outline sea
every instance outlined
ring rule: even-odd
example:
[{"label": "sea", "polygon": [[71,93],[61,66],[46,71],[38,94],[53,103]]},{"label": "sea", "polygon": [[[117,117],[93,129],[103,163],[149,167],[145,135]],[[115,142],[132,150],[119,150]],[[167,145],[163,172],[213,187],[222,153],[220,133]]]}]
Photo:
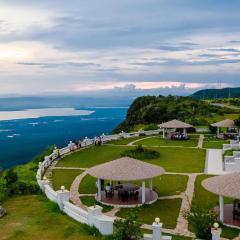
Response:
[{"label": "sea", "polygon": [[125,118],[128,107],[97,107],[81,108],[59,107],[50,108],[28,109],[9,111],[0,111],[0,169],[6,169],[28,162],[35,156],[49,146],[56,144],[59,147],[66,146],[70,140],[77,140],[87,137],[91,138],[103,134],[111,134],[114,128]]}]

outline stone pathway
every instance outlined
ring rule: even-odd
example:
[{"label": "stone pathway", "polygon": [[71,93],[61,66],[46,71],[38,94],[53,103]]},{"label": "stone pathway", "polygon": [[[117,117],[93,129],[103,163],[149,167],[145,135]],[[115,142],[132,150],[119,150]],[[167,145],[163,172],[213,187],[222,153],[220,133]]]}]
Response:
[{"label": "stone pathway", "polygon": [[87,168],[73,167],[53,167],[53,169],[57,169],[70,170],[85,170],[83,171],[87,170]]},{"label": "stone pathway", "polygon": [[200,134],[198,142],[198,146],[196,146],[200,149],[204,148],[203,147],[204,135],[205,134]]},{"label": "stone pathway", "polygon": [[109,216],[110,217],[117,217],[115,216],[116,214],[120,209],[119,207],[115,207],[110,211],[105,213],[105,215]]},{"label": "stone pathway", "polygon": [[84,209],[85,210],[87,209],[85,205],[83,204],[82,203],[80,199],[80,195],[78,190],[79,188],[80,183],[82,180],[87,174],[86,170],[85,172],[84,172],[75,178],[70,188],[70,201],[75,205],[79,207]]},{"label": "stone pathway", "polygon": [[183,216],[184,211],[189,210],[190,208],[193,197],[194,191],[194,186],[196,178],[198,174],[196,173],[192,173],[194,174],[189,174],[189,178],[186,190],[185,192],[181,194],[182,196],[182,204],[180,209],[180,213],[177,221],[177,225],[175,229],[176,233],[179,234],[186,235],[190,234],[190,233],[188,229],[188,222]]},{"label": "stone pathway", "polygon": [[126,145],[129,146],[136,146],[134,144],[140,141],[151,138],[155,138],[158,136],[149,136],[147,137],[138,139],[131,142]]},{"label": "stone pathway", "polygon": [[171,199],[182,198],[182,195],[174,195],[170,196],[166,196],[158,197],[158,201],[159,200]]}]

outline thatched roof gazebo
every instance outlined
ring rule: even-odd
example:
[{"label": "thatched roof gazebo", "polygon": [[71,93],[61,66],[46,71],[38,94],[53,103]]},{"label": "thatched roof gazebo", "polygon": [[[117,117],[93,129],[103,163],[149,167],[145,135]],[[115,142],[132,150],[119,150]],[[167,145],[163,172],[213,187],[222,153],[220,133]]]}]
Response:
[{"label": "thatched roof gazebo", "polygon": [[186,134],[186,129],[190,128],[194,127],[193,126],[184,122],[174,119],[174,120],[169,121],[158,125],[159,127],[163,129],[163,138],[165,138],[165,129],[183,129],[184,131],[185,136]]},{"label": "thatched roof gazebo", "polygon": [[234,121],[230,119],[227,119],[211,124],[212,127],[216,127],[217,129],[217,136],[220,137],[220,128],[237,128],[237,127],[234,122]]},{"label": "thatched roof gazebo", "polygon": [[95,166],[87,170],[87,173],[92,176],[98,178],[98,200],[101,201],[101,179],[105,180],[116,181],[133,181],[142,180],[142,203],[145,203],[145,181],[150,178],[150,187],[152,191],[152,178],[162,175],[166,171],[161,167],[138,160],[128,157],[122,157],[122,158],[115,160],[102,164]]},{"label": "thatched roof gazebo", "polygon": [[228,174],[227,174],[210,178],[207,179],[202,182],[202,186],[207,190],[215,194],[219,195],[219,203],[220,215],[220,219],[223,223],[224,219],[224,198],[222,197],[227,197],[236,199],[240,199],[240,172],[236,172]]}]

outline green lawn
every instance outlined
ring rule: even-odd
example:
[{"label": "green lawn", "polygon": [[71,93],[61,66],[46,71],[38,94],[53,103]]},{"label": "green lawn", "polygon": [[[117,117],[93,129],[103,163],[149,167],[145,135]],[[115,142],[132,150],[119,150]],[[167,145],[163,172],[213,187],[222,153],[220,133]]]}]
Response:
[{"label": "green lawn", "polygon": [[103,212],[107,212],[113,209],[113,207],[105,205],[104,205],[100,203],[95,200],[95,197],[89,196],[85,196],[80,198],[82,203],[87,206],[91,206],[98,205],[103,207]]},{"label": "green lawn", "polygon": [[159,196],[166,196],[177,195],[181,193],[179,192],[184,192],[186,189],[187,184],[188,180],[188,176],[184,175],[176,175],[166,174],[161,176],[153,179],[153,190],[157,192]]},{"label": "green lawn", "polygon": [[[154,178],[153,181],[153,190],[157,192],[159,196],[167,196],[176,195],[180,193],[185,191],[188,179],[188,176],[180,175],[176,175],[166,174],[159,177]],[[96,183],[96,179],[88,175],[83,178],[79,188],[79,193],[84,194],[94,194],[97,192]],[[134,183],[138,185],[141,186],[141,182],[140,181]],[[147,180],[146,187],[150,186],[149,185],[149,182]]]},{"label": "green lawn", "polygon": [[122,152],[128,148],[130,148],[131,147],[111,146],[101,146],[99,147],[92,147],[84,149],[81,150],[65,157],[58,162],[57,166],[72,167],[79,167],[88,168],[93,166],[99,164],[112,160],[116,159],[121,157],[121,152]]},{"label": "green lawn", "polygon": [[86,175],[82,180],[79,187],[79,193],[82,194],[95,194],[97,191],[96,183],[97,179],[89,175]]},{"label": "green lawn", "polygon": [[226,140],[218,139],[215,137],[205,137],[204,140],[203,144],[203,148],[208,148],[212,149],[210,148],[217,149],[222,149],[223,145],[224,144],[228,144],[229,142],[229,140]]},{"label": "green lawn", "polygon": [[141,144],[145,146],[175,146],[192,147],[196,147],[198,143],[198,139],[194,136],[192,139],[186,140],[175,140],[163,139],[160,137],[154,137],[146,139],[140,140],[142,141],[140,141],[136,143]]},{"label": "green lawn", "polygon": [[157,148],[152,148],[160,152],[160,156],[158,159],[146,160],[146,162],[147,162],[161,166],[168,172],[187,173],[203,172],[204,170],[205,158],[205,150],[201,149],[181,148],[175,148],[161,147]]},{"label": "green lawn", "polygon": [[0,219],[0,238],[8,240],[27,240],[31,239],[40,240],[46,239],[47,240],[62,240],[66,239],[71,240],[93,240],[100,239],[95,237],[89,236],[85,229],[83,225],[70,218],[66,215],[60,213],[57,205],[53,203],[46,199],[42,196],[36,195],[30,195],[28,196],[15,197],[8,200],[4,203],[4,207],[7,209],[8,213],[6,216]]},{"label": "green lawn", "polygon": [[83,172],[84,171],[79,170],[65,169],[54,169],[52,172],[52,182],[54,190],[58,190],[62,187],[60,186],[65,186],[66,189],[70,190],[71,185],[75,178]]},{"label": "green lawn", "polygon": [[[174,229],[176,226],[177,220],[179,213],[181,205],[181,199],[171,199],[169,200],[159,200],[153,204],[151,205],[146,205],[142,206],[137,209],[137,214],[139,218],[138,220],[142,223],[152,224],[155,218],[159,217],[164,224],[163,227],[166,228]],[[122,208],[117,214],[117,216],[124,218],[129,214],[130,209]]]},{"label": "green lawn", "polygon": [[[211,210],[212,209],[219,204],[218,200],[219,198],[218,196],[206,190],[202,187],[201,182],[205,179],[206,179],[213,176],[205,175],[198,175],[195,182],[195,188],[194,195],[192,203],[194,205],[196,205],[202,208]],[[223,232],[222,236],[228,238],[232,239],[234,237],[238,236],[238,233],[240,233],[240,230],[227,227],[223,227]],[[232,203],[233,200],[228,198],[225,198],[224,201],[226,203]]]},{"label": "green lawn", "polygon": [[[145,161],[157,165],[164,167],[166,171],[173,172],[185,172],[189,173],[194,172],[203,172],[204,168],[205,154],[205,150],[186,148],[174,148],[161,147],[157,148],[151,148],[160,152],[160,158],[154,159]],[[57,166],[80,167],[89,167],[109,161],[114,160],[121,157],[121,153],[126,149],[131,147],[111,146],[103,146],[99,147],[90,148],[77,152],[67,156],[59,161]]]}]

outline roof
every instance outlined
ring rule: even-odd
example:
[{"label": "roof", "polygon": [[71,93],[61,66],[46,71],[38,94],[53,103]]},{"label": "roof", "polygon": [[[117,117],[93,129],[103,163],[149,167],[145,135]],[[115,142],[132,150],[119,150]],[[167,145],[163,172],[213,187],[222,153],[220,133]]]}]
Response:
[{"label": "roof", "polygon": [[202,186],[206,189],[211,192],[219,195],[236,199],[240,199],[240,172],[236,172],[228,174],[227,174],[210,178],[207,179],[202,182]]},{"label": "roof", "polygon": [[119,159],[95,166],[87,170],[87,173],[94,177],[107,180],[122,181],[131,181],[148,179],[162,175],[165,171],[163,168],[152,164],[146,163],[140,160],[138,160],[128,157],[124,157]]},{"label": "roof", "polygon": [[211,126],[216,127],[231,128],[236,128],[236,127],[233,120],[229,119],[224,119],[226,120],[221,121],[211,124]]},{"label": "roof", "polygon": [[189,128],[193,127],[193,126],[184,122],[183,122],[175,119],[161,124],[160,123],[159,127],[164,128]]}]

